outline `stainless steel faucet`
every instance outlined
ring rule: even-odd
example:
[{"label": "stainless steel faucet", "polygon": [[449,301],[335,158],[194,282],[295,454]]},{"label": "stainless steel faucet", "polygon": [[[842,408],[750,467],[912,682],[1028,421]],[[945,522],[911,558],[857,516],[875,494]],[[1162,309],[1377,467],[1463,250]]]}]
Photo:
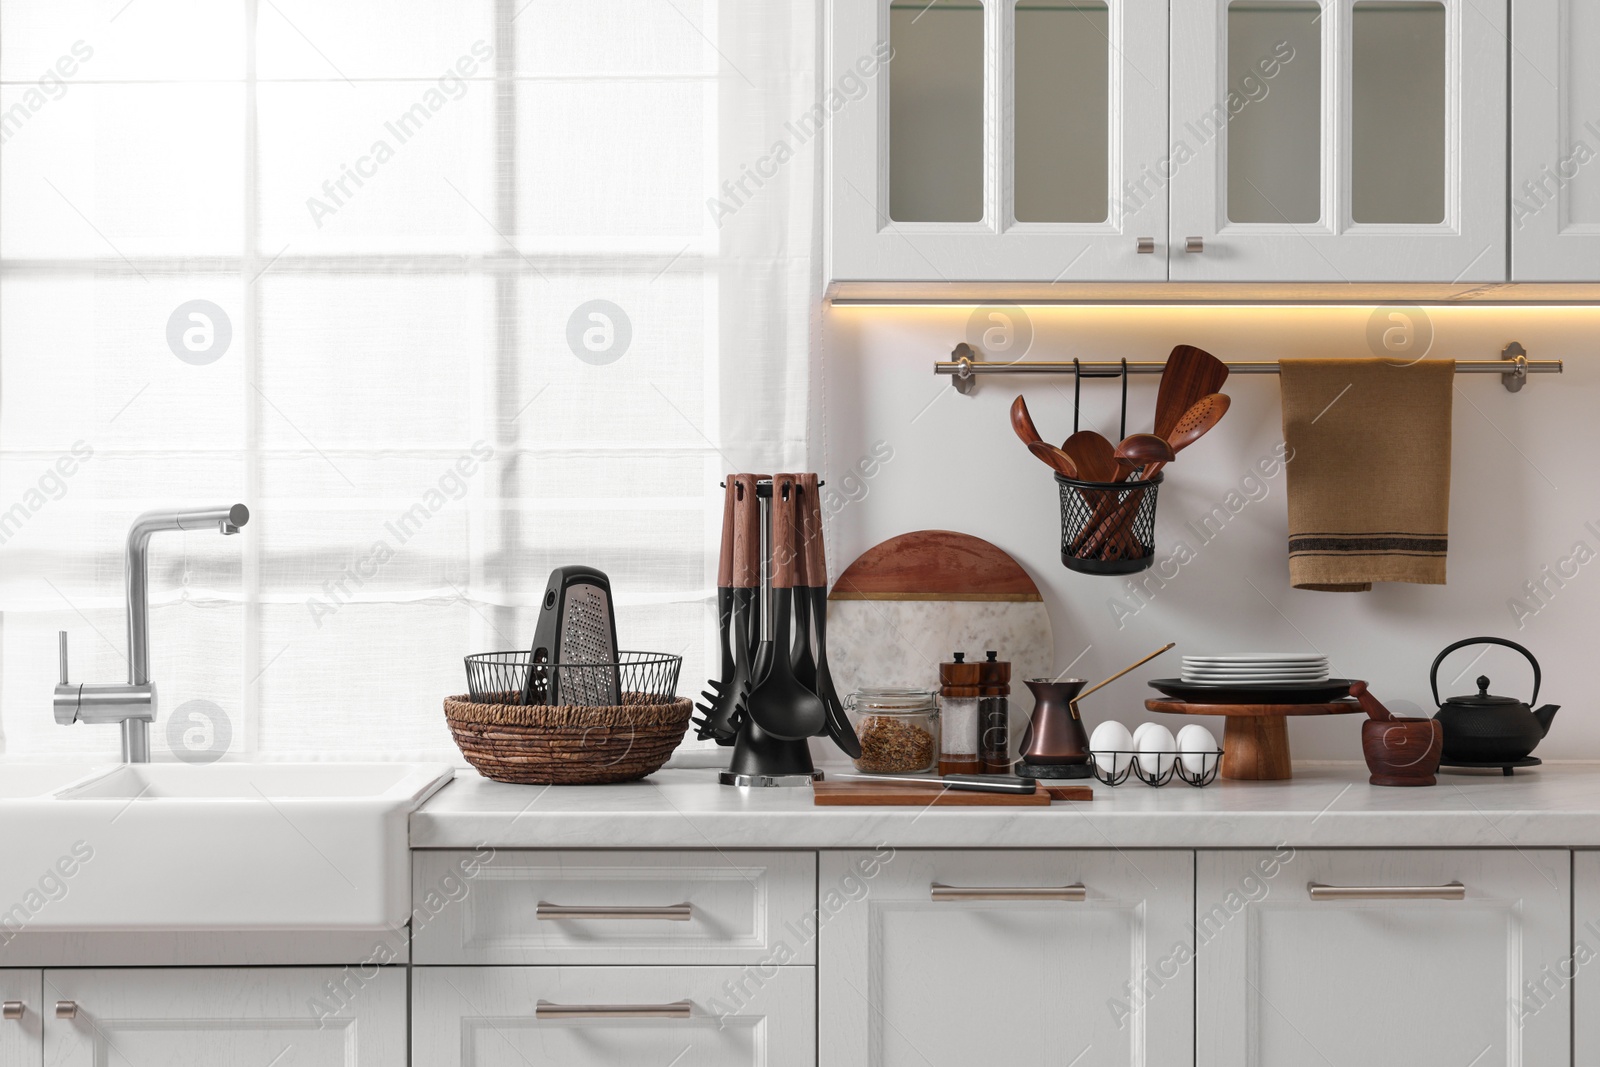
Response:
[{"label": "stainless steel faucet", "polygon": [[125,558],[125,583],[128,627],[129,675],[128,683],[70,683],[68,676],[68,640],[66,630],[59,633],[60,681],[54,692],[54,713],[58,724],[120,722],[122,729],[122,755],[124,762],[141,763],[150,762],[148,724],[154,720],[157,706],[156,688],[149,676],[149,618],[147,597],[148,543],[152,534],[165,531],[191,531],[212,528],[224,535],[235,535],[249,520],[249,510],[242,504],[194,510],[152,510],[137,517],[128,531]]}]

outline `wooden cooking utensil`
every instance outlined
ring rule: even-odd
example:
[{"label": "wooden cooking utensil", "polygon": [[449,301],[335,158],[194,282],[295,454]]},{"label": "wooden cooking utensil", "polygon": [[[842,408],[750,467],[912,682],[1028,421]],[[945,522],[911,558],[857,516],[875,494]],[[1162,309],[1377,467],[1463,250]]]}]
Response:
[{"label": "wooden cooking utensil", "polygon": [[800,541],[796,520],[799,480],[795,474],[774,474],[771,503],[772,553],[771,603],[772,616],[770,640],[772,649],[771,665],[748,699],[747,710],[752,722],[774,738],[795,740],[815,735],[826,723],[826,707],[814,692],[803,687],[795,676],[790,655],[793,593],[796,571],[796,551]]},{"label": "wooden cooking utensil", "polygon": [[1110,483],[1118,481],[1119,467],[1114,456],[1115,448],[1104,436],[1093,430],[1083,430],[1073,434],[1064,442],[1062,448],[1084,480],[1093,482]]},{"label": "wooden cooking utensil", "polygon": [[1010,420],[1015,433],[1026,445],[1043,439],[1035,427],[1027,408],[1024,397],[1019,394],[1015,399],[1010,409]]},{"label": "wooden cooking utensil", "polygon": [[1028,443],[1030,452],[1057,472],[1068,478],[1078,478],[1078,470],[1072,459],[1063,451],[1055,446],[1041,440]]},{"label": "wooden cooking utensil", "polygon": [[[1174,426],[1167,439],[1172,455],[1167,461],[1158,460],[1143,469],[1140,480],[1149,480],[1159,473],[1175,455],[1205,435],[1229,410],[1231,399],[1227,394],[1214,393],[1201,398],[1189,408]],[[1143,499],[1144,491],[1132,492],[1119,506],[1094,515],[1082,542],[1084,553],[1096,549],[1107,535],[1131,512],[1136,511]]]},{"label": "wooden cooking utensil", "polygon": [[1154,424],[1154,434],[1170,440],[1173,429],[1195,403],[1209,394],[1218,393],[1229,374],[1227,366],[1211,354],[1193,346],[1179,344],[1171,352],[1162,375],[1158,392]]},{"label": "wooden cooking utensil", "polygon": [[1023,396],[1018,395],[1011,406],[1010,415],[1013,430],[1035,456],[1059,473],[1071,478],[1077,478],[1077,469],[1072,459],[1063,451],[1043,440],[1032,420]]},{"label": "wooden cooking utensil", "polygon": [[[1227,394],[1213,393],[1201,398],[1176,423],[1166,438],[1174,455],[1200,439],[1214,427],[1231,407],[1231,399]],[[1158,463],[1144,473],[1144,478],[1150,478],[1166,464]]]},{"label": "wooden cooking utensil", "polygon": [[1153,434],[1133,434],[1123,440],[1115,449],[1114,458],[1121,469],[1120,481],[1126,480],[1136,470],[1170,462],[1174,457],[1174,449],[1166,439]]}]

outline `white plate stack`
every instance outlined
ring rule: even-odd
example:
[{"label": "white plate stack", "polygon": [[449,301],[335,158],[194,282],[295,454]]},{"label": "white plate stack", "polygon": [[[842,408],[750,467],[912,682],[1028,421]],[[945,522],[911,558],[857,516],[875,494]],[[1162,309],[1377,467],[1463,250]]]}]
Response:
[{"label": "white plate stack", "polygon": [[1256,653],[1252,654],[1212,656],[1183,656],[1182,679],[1185,683],[1217,685],[1259,685],[1293,683],[1316,683],[1326,681],[1330,675],[1327,657],[1318,654]]}]

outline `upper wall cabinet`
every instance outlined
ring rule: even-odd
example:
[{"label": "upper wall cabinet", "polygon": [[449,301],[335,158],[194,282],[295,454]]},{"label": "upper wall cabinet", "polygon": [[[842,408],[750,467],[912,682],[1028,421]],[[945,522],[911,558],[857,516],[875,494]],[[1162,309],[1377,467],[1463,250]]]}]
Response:
[{"label": "upper wall cabinet", "polygon": [[1167,154],[1167,0],[830,0],[828,80],[830,280],[838,281],[1159,281],[1167,279],[1167,198],[1159,167]]},{"label": "upper wall cabinet", "polygon": [[1463,282],[1504,280],[1506,268],[1506,5],[1454,0],[1186,0],[1172,5],[1170,277],[1176,281],[1327,281]]},{"label": "upper wall cabinet", "polygon": [[1513,4],[1512,101],[1512,185],[1511,192],[1512,278],[1516,281],[1600,281],[1600,64],[1594,59],[1600,47],[1600,5],[1591,0],[1518,0]]}]

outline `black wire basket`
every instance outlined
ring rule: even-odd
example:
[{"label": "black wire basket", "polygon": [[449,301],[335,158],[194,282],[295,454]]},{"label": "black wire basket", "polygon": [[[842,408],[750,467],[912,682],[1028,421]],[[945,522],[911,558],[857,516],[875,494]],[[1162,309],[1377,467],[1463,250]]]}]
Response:
[{"label": "black wire basket", "polygon": [[615,663],[559,663],[533,662],[531,650],[471,654],[464,658],[470,697],[476,703],[491,704],[608,707],[630,704],[670,703],[675,699],[682,656],[621,650]]},{"label": "black wire basket", "polygon": [[1061,560],[1067,568],[1084,573],[1102,575],[1130,574],[1149,568],[1154,561],[1155,519],[1158,493],[1165,474],[1159,473],[1149,480],[1133,479],[1118,483],[1100,483],[1067,478],[1059,473],[1054,476],[1059,488],[1062,521]]},{"label": "black wire basket", "polygon": [[[1147,769],[1139,753],[1129,750],[1105,750],[1099,753],[1090,752],[1089,762],[1097,779],[1106,785],[1115,786],[1122,784],[1132,775],[1151,787],[1160,787],[1177,778],[1192,786],[1203,787],[1215,781],[1219,772],[1223,750],[1219,748],[1214,753],[1206,752],[1164,753],[1150,761],[1156,765]],[[1202,756],[1200,771],[1192,770],[1183,757]],[[1104,766],[1096,756],[1112,757]]]}]

